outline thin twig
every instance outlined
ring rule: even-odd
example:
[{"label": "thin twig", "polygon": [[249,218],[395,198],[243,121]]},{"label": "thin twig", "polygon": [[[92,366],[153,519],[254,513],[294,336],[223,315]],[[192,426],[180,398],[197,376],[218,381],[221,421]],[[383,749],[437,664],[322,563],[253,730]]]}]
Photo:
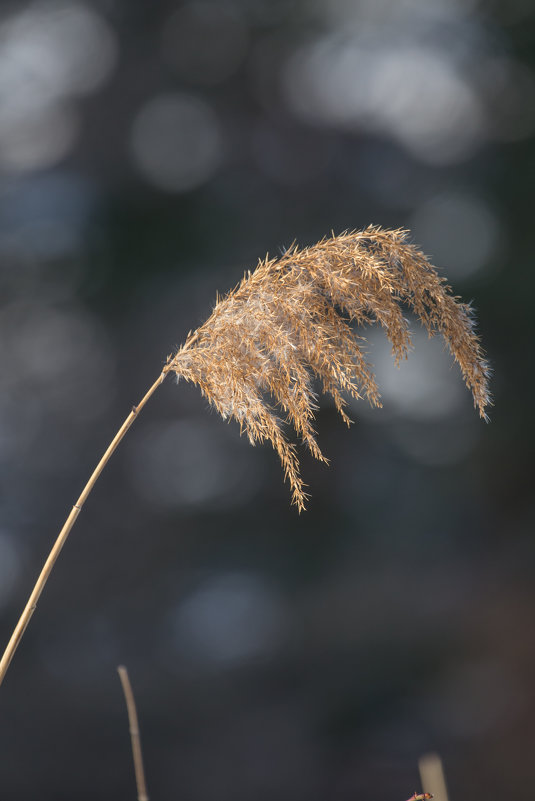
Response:
[{"label": "thin twig", "polygon": [[144,771],[139,726],[135,701],[131,685],[126,667],[121,665],[117,668],[125,698],[127,708],[135,774],[138,797],[138,801],[149,801],[146,785]]},{"label": "thin twig", "polygon": [[134,406],[111,442],[95,469],[77,501],[73,506],[52,548],[17,624],[10,639],[0,662],[0,684],[2,683],[15,652],[24,634],[30,620],[37,606],[37,603],[60,553],[77,518],[86,500],[105,466],[139,413],[151,396],[164,380],[168,371],[167,366],[144,396],[137,406]]},{"label": "thin twig", "polygon": [[448,795],[444,771],[442,761],[439,755],[435,753],[430,753],[422,756],[419,760],[419,768],[420,776],[423,788],[428,791],[432,790],[437,801],[448,801]]}]

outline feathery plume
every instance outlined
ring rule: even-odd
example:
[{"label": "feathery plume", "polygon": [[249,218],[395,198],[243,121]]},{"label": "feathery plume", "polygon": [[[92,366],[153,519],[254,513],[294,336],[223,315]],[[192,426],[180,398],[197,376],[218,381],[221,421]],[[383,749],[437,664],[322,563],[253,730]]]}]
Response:
[{"label": "feathery plume", "polygon": [[406,356],[412,340],[402,311],[404,304],[411,308],[430,334],[441,333],[460,369],[481,416],[486,419],[485,408],[490,402],[488,391],[488,368],[474,330],[471,308],[454,295],[422,253],[408,242],[408,231],[369,227],[363,231],[334,236],[302,251],[293,245],[279,260],[265,260],[224,298],[218,298],[211,317],[198,330],[189,334],[184,345],[169,359],[157,379],[130,412],[107,447],[60,530],[0,660],[1,685],[57,559],[95,483],[137,416],[170,372],[196,384],[224,418],[235,418],[252,442],[269,440],[278,454],[291,487],[293,503],[303,510],[306,498],[295,447],[285,437],[283,423],[272,405],[275,401],[315,457],[324,461],[312,423],[318,402],[311,383],[314,377],[320,381],[323,391],[330,394],[343,420],[350,422],[345,412],[345,396],[366,397],[372,405],[381,405],[373,372],[366,362],[354,325],[377,322],[385,328],[396,362]]},{"label": "feathery plume", "polygon": [[[324,239],[315,246],[301,250],[294,245],[281,258],[261,261],[254,272],[248,272],[234,290],[218,300],[210,317],[168,361],[165,370],[194,383],[224,419],[235,418],[252,443],[270,441],[280,459],[291,488],[293,501],[301,511],[307,498],[301,477],[296,449],[284,434],[284,423],[290,423],[315,458],[326,461],[316,441],[313,421],[318,399],[311,385],[318,378],[324,392],[330,394],[343,420],[349,424],[344,395],[367,398],[372,405],[380,406],[380,397],[375,378],[362,350],[363,338],[356,334],[353,326],[379,322],[389,338],[396,363],[406,356],[412,344],[403,305],[410,307],[430,334],[441,333],[471,392],[480,415],[486,420],[485,408],[489,404],[488,381],[489,369],[475,333],[471,308],[451,294],[451,290],[420,250],[408,242],[409,232],[371,226],[366,229]],[[285,415],[284,421],[276,411],[273,401]]]}]

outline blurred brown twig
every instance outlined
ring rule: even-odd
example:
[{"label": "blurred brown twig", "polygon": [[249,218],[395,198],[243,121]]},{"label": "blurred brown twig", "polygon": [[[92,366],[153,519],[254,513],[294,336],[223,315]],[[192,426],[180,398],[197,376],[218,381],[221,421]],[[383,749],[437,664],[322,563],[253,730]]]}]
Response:
[{"label": "blurred brown twig", "polygon": [[121,665],[117,668],[125,698],[127,708],[134,766],[137,790],[138,801],[149,801],[146,785],[142,754],[139,726],[135,700],[133,692],[126,667]]}]

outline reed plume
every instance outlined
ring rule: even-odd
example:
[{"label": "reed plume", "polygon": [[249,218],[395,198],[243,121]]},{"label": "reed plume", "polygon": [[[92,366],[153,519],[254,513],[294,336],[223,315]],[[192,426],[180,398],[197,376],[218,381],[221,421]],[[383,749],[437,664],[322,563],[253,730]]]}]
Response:
[{"label": "reed plume", "polygon": [[[290,423],[315,458],[326,461],[317,443],[312,421],[318,401],[311,382],[317,378],[323,391],[331,396],[344,422],[349,423],[344,395],[367,398],[372,405],[381,405],[375,378],[362,350],[363,339],[354,332],[354,324],[379,323],[386,331],[396,363],[406,356],[412,341],[402,307],[408,304],[431,335],[441,333],[460,368],[482,418],[488,403],[488,368],[475,332],[470,307],[457,299],[423,254],[408,242],[408,231],[369,227],[363,231],[330,237],[303,251],[294,246],[279,259],[261,261],[253,273],[249,272],[235,289],[217,303],[209,319],[187,339],[185,344],[168,362],[166,369],[175,372],[176,376],[195,383],[223,418],[235,418],[252,443],[269,440],[278,454],[291,487],[293,503],[303,510],[306,498],[295,447],[285,436],[284,423]],[[276,412],[273,401],[286,416],[283,421]]]},{"label": "reed plume", "polygon": [[[279,456],[292,491],[292,501],[303,510],[306,498],[295,445],[287,440],[283,425],[289,422],[315,457],[326,462],[317,443],[313,423],[317,399],[312,383],[317,378],[323,391],[331,396],[345,423],[350,422],[345,410],[347,396],[366,397],[373,406],[381,403],[373,372],[367,363],[362,348],[363,339],[356,334],[354,326],[377,322],[386,330],[396,362],[406,356],[412,342],[403,310],[408,305],[431,334],[442,334],[474,398],[474,403],[483,419],[488,402],[488,369],[474,328],[471,308],[454,295],[423,254],[408,242],[408,231],[369,227],[363,231],[330,237],[303,251],[294,246],[278,259],[261,261],[255,271],[247,273],[241,283],[225,297],[218,300],[209,319],[186,339],[185,344],[168,360],[158,378],[128,415],[100,460],[66,520],[45,563],[0,662],[1,684],[62,548],[82,508],[106,464],[144,405],[170,372],[199,386],[202,392],[224,418],[235,418],[252,443],[270,441]],[[277,407],[286,416],[282,420],[277,413]]]}]

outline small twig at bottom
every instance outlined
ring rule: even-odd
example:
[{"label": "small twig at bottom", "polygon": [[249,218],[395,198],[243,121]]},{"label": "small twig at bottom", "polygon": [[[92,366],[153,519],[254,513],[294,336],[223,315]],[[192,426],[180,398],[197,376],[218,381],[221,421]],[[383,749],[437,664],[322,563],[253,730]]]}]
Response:
[{"label": "small twig at bottom", "polygon": [[134,766],[138,797],[138,801],[149,801],[146,785],[144,771],[139,726],[135,701],[126,666],[121,665],[117,668],[125,698],[127,708]]},{"label": "small twig at bottom", "polygon": [[448,801],[448,795],[443,765],[440,756],[435,753],[429,753],[423,755],[419,760],[419,769],[421,781],[423,788],[427,790],[432,789],[436,797],[436,801]]}]

